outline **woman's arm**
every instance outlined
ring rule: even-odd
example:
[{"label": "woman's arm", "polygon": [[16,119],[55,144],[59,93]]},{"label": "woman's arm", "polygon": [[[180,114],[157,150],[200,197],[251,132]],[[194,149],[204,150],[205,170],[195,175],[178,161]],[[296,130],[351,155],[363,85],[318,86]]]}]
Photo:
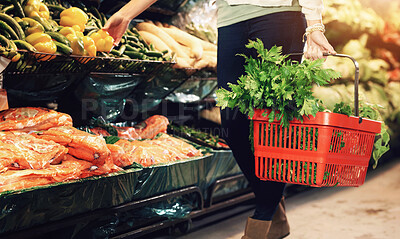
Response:
[{"label": "woman's arm", "polygon": [[[323,53],[327,52],[331,54],[336,54],[336,52],[326,38],[324,34],[324,30],[320,29],[307,33],[307,44],[306,51],[304,54],[305,58],[313,60],[323,58]],[[302,12],[306,15],[307,25],[308,28],[319,25],[322,26],[322,20],[323,0],[299,0],[299,4],[300,4],[302,8]]]},{"label": "woman's arm", "polygon": [[131,20],[137,16],[153,4],[157,0],[131,0],[118,11],[111,16],[106,23],[103,28],[105,30],[114,38],[114,45],[118,45],[123,35],[127,29]]},{"label": "woman's arm", "polygon": [[[336,52],[332,46],[328,41],[325,36],[323,31],[318,30],[310,32],[307,36],[307,43],[306,50],[303,57],[313,60],[324,58],[323,53],[337,54],[336,53]],[[308,27],[313,26],[316,24],[321,24],[322,26],[322,21],[320,20],[307,20],[307,23]]]}]

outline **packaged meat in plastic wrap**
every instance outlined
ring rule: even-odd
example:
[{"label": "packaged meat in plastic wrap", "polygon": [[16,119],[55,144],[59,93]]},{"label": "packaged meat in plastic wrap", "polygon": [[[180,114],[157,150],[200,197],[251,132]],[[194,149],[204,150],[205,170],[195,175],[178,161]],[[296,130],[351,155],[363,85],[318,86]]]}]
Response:
[{"label": "packaged meat in plastic wrap", "polygon": [[35,107],[22,107],[20,108],[13,108],[0,112],[0,130],[11,130],[27,132],[35,131],[46,130],[52,127],[61,126],[72,126],[72,119],[69,115],[45,108]]}]

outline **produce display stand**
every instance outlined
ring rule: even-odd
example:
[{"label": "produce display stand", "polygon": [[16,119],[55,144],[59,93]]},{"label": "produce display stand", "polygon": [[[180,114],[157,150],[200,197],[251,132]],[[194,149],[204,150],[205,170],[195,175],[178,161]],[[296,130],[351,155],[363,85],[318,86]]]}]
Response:
[{"label": "produce display stand", "polygon": [[[20,190],[0,194],[0,238],[94,238],[114,238],[137,237],[164,228],[179,226],[182,230],[190,228],[191,219],[253,198],[247,182],[236,163],[230,150],[214,150],[209,148],[204,156],[145,168],[139,167],[126,168],[122,171],[104,176],[100,176]],[[75,126],[84,126],[89,120],[103,112],[91,111],[86,118],[81,116],[82,99],[97,102],[100,107],[116,108],[105,114],[113,120],[122,111],[137,118],[129,118],[128,124],[145,118],[150,110],[159,105],[165,100],[174,101],[166,96],[176,95],[177,102],[186,104],[178,99],[182,95],[199,97],[186,103],[196,103],[211,95],[217,86],[215,73],[215,69],[198,70],[192,69],[176,69],[175,62],[103,57],[95,57],[39,53],[17,50],[21,56],[20,60],[10,63],[2,73],[4,77],[4,85],[9,97],[10,107],[42,106],[47,107],[55,106],[61,112],[71,114]],[[170,17],[176,14],[179,8],[189,2],[184,0],[158,1],[146,11],[148,15]],[[154,211],[169,212],[175,204],[182,209],[169,215],[163,215]],[[72,5],[81,1],[66,1]],[[198,111],[204,106],[200,106],[193,111]]]},{"label": "produce display stand", "polygon": [[[76,232],[79,238],[83,236],[89,236],[100,232],[105,233],[107,237],[114,238],[137,237],[165,228],[185,224],[190,228],[191,219],[249,200],[254,197],[237,166],[232,168],[235,161],[226,157],[215,158],[215,155],[210,154],[202,157],[141,169],[130,169],[107,176],[84,179],[73,182],[39,187],[34,189],[2,195],[2,216],[0,221],[3,231],[1,235],[7,238],[36,238],[56,234],[70,238],[70,232]],[[166,217],[151,212],[160,207],[167,211],[171,209],[168,201],[190,207],[182,213]],[[208,171],[210,166],[214,168],[213,172]],[[237,185],[236,189],[232,189],[230,185]],[[120,223],[113,223],[116,217]],[[102,230],[110,226],[112,230]],[[153,188],[157,184],[162,184],[157,188]],[[163,178],[166,183],[159,183]],[[221,188],[229,189],[222,192]]]},{"label": "produce display stand", "polygon": [[[137,237],[168,227],[190,228],[191,219],[243,202],[254,197],[249,188],[230,150],[218,150],[208,149],[206,156],[145,168],[130,168],[105,176],[99,176],[68,182],[42,186],[1,194],[0,237],[11,238],[41,238],[45,237],[70,238],[106,233],[111,238]],[[164,62],[118,59],[99,57],[79,57],[25,52],[21,51],[22,59],[17,62],[11,62],[3,72],[5,87],[9,92],[14,102],[18,102],[19,106],[30,106],[18,98],[28,100],[31,95],[38,95],[45,100],[68,93],[85,84],[87,78],[99,75],[103,78],[125,76],[139,80],[130,94],[135,101],[147,97],[153,101],[154,105],[144,105],[138,110],[145,114],[148,109],[160,103],[169,94],[183,85],[188,79],[199,78],[195,69],[173,69],[174,62]],[[168,216],[149,213],[161,206],[161,210],[170,211],[172,201],[184,210]],[[63,86],[52,87],[59,81]],[[48,84],[50,90],[41,88]],[[118,224],[113,223],[116,218],[121,222]],[[203,82],[205,77],[200,74]],[[203,98],[211,92],[202,95]]]}]

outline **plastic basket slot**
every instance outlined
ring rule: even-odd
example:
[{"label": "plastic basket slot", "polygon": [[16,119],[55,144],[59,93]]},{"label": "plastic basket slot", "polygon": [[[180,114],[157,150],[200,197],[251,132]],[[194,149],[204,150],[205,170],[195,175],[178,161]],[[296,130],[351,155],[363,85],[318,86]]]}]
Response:
[{"label": "plastic basket slot", "polygon": [[367,167],[360,166],[342,165],[337,165],[331,164],[326,167],[327,169],[324,176],[324,179],[321,186],[357,186],[362,185],[365,179],[366,174],[367,170]]},{"label": "plastic basket slot", "polygon": [[372,150],[373,142],[375,136],[373,134],[351,130],[344,130],[334,129],[332,135],[329,152],[332,153],[339,153],[345,155],[353,155],[366,156],[370,155]]},{"label": "plastic basket slot", "polygon": [[332,186],[337,184],[337,178],[334,176],[338,173],[335,173],[337,166],[332,164],[328,164],[330,165],[326,165],[326,171],[324,175],[324,179],[322,183],[324,185],[328,186]]},{"label": "plastic basket slot", "polygon": [[[317,181],[317,170],[318,164],[311,162],[305,162],[293,160],[275,158],[263,157],[257,157],[256,168],[256,174],[260,179],[264,180],[268,180],[307,185],[315,186]],[[324,168],[320,166],[323,171]],[[266,166],[264,169],[264,165]]]},{"label": "plastic basket slot", "polygon": [[314,127],[306,126],[303,127],[295,125],[296,126],[289,126],[289,128],[283,128],[277,123],[258,123],[258,122],[254,124],[255,140],[256,145],[268,147],[283,148],[293,149],[305,151],[317,151],[318,132],[318,128]]}]

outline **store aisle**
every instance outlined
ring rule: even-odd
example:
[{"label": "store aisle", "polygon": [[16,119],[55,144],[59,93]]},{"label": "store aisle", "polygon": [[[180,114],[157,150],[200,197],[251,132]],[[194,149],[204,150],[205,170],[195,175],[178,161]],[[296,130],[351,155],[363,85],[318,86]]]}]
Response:
[{"label": "store aisle", "polygon": [[[400,158],[386,163],[375,170],[370,170],[367,176],[366,182],[361,187],[341,188],[314,188],[288,198],[287,203],[288,216],[291,226],[291,235],[286,238],[291,239],[393,239],[400,238]],[[195,228],[192,232],[176,238],[183,239],[240,239],[242,234],[246,218],[252,211],[247,211],[201,228]]]}]

